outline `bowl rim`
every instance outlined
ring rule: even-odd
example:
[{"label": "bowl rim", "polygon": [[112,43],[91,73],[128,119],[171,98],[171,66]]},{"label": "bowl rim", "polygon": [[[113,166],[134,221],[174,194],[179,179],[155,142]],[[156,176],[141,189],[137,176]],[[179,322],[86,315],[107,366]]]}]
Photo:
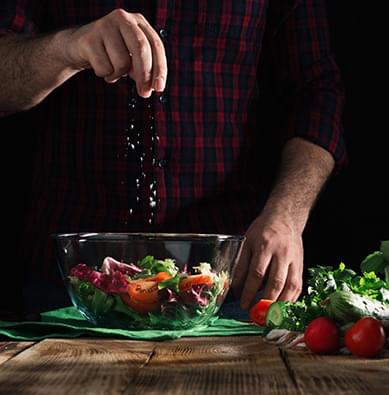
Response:
[{"label": "bowl rim", "polygon": [[197,241],[216,241],[243,241],[246,237],[243,235],[238,235],[203,233],[163,233],[141,232],[82,232],[78,233],[55,233],[50,235],[50,237],[56,240],[68,239],[75,240],[81,239],[83,240],[104,242],[115,241],[135,241],[130,238],[132,237],[137,240],[156,241],[174,241],[178,242]]}]

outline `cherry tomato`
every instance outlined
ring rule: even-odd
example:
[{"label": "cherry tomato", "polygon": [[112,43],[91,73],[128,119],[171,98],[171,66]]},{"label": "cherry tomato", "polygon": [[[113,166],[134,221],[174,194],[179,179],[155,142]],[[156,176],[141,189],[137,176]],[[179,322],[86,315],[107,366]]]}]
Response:
[{"label": "cherry tomato", "polygon": [[190,275],[180,280],[179,287],[180,290],[183,291],[189,290],[193,285],[213,285],[213,278],[210,276],[202,274],[199,274],[195,275]]},{"label": "cherry tomato", "polygon": [[304,334],[304,341],[307,347],[313,352],[320,354],[328,354],[336,352],[339,348],[340,339],[338,329],[334,321],[329,318],[325,317],[318,317],[310,322],[306,328]]},{"label": "cherry tomato", "polygon": [[348,350],[353,354],[362,357],[374,357],[383,349],[386,339],[384,330],[382,324],[376,319],[372,317],[364,317],[357,321],[352,327],[348,329],[345,335],[345,344]]},{"label": "cherry tomato", "polygon": [[261,326],[266,326],[266,314],[270,306],[273,302],[273,300],[264,299],[260,299],[250,310],[249,314],[251,321]]}]

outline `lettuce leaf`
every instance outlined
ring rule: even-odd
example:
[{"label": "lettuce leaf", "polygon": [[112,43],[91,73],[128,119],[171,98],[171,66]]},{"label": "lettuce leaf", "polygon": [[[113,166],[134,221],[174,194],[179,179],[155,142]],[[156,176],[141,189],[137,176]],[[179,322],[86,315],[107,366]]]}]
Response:
[{"label": "lettuce leaf", "polygon": [[389,240],[381,242],[380,251],[376,251],[369,255],[362,261],[361,266],[361,272],[373,272],[382,274],[385,276],[385,280],[389,285]]},{"label": "lettuce leaf", "polygon": [[134,278],[143,278],[155,275],[160,272],[166,272],[173,276],[177,275],[178,269],[174,260],[169,258],[162,260],[154,258],[153,256],[147,255],[143,259],[139,260],[137,264],[144,270],[137,275],[134,276]]},{"label": "lettuce leaf", "polygon": [[94,314],[99,315],[107,313],[112,307],[114,303],[114,300],[112,296],[108,294],[97,288],[89,282],[84,280],[80,280],[75,277],[69,277],[71,283],[73,287],[73,291],[76,297]]}]

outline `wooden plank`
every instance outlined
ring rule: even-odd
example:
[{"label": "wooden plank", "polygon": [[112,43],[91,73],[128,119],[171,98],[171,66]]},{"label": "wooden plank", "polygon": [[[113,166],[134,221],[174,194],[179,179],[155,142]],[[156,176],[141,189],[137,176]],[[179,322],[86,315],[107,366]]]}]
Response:
[{"label": "wooden plank", "polygon": [[35,343],[33,342],[15,342],[10,341],[6,342],[0,342],[0,365],[27,348],[33,345]]},{"label": "wooden plank", "polygon": [[150,342],[142,342],[118,340],[84,339],[71,340],[57,339],[47,339],[31,347],[0,366],[0,394],[66,394],[121,394],[127,386],[129,380],[148,360],[152,354],[154,345]]},{"label": "wooden plank", "polygon": [[285,395],[298,393],[297,389],[292,381],[276,347],[265,344],[260,336],[243,336],[241,337],[229,337],[199,338],[185,339],[157,344],[153,356],[150,361],[129,384],[125,394],[145,393],[152,395],[162,394],[166,395],[185,394],[197,395],[264,394],[272,395],[277,394]]},{"label": "wooden plank", "polygon": [[383,394],[389,394],[389,358],[384,355],[379,358],[369,359],[341,355],[321,356],[305,350],[282,350],[282,356],[284,361],[302,394],[317,394],[321,395],[326,394],[336,395]]}]

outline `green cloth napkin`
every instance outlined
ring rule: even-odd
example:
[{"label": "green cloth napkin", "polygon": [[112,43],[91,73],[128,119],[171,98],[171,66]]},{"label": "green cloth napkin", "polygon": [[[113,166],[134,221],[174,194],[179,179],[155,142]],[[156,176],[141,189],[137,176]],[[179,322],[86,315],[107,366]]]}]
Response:
[{"label": "green cloth napkin", "polygon": [[41,314],[41,321],[10,322],[0,321],[0,337],[4,337],[11,340],[26,341],[30,341],[41,340],[47,338],[73,338],[84,336],[118,338],[140,340],[154,340],[158,341],[188,337],[213,336],[248,335],[258,335],[263,334],[264,330],[260,327],[249,323],[226,318],[214,317],[213,321],[208,325],[197,326],[196,328],[183,330],[129,330],[98,327],[87,321],[75,307],[68,307]]}]

